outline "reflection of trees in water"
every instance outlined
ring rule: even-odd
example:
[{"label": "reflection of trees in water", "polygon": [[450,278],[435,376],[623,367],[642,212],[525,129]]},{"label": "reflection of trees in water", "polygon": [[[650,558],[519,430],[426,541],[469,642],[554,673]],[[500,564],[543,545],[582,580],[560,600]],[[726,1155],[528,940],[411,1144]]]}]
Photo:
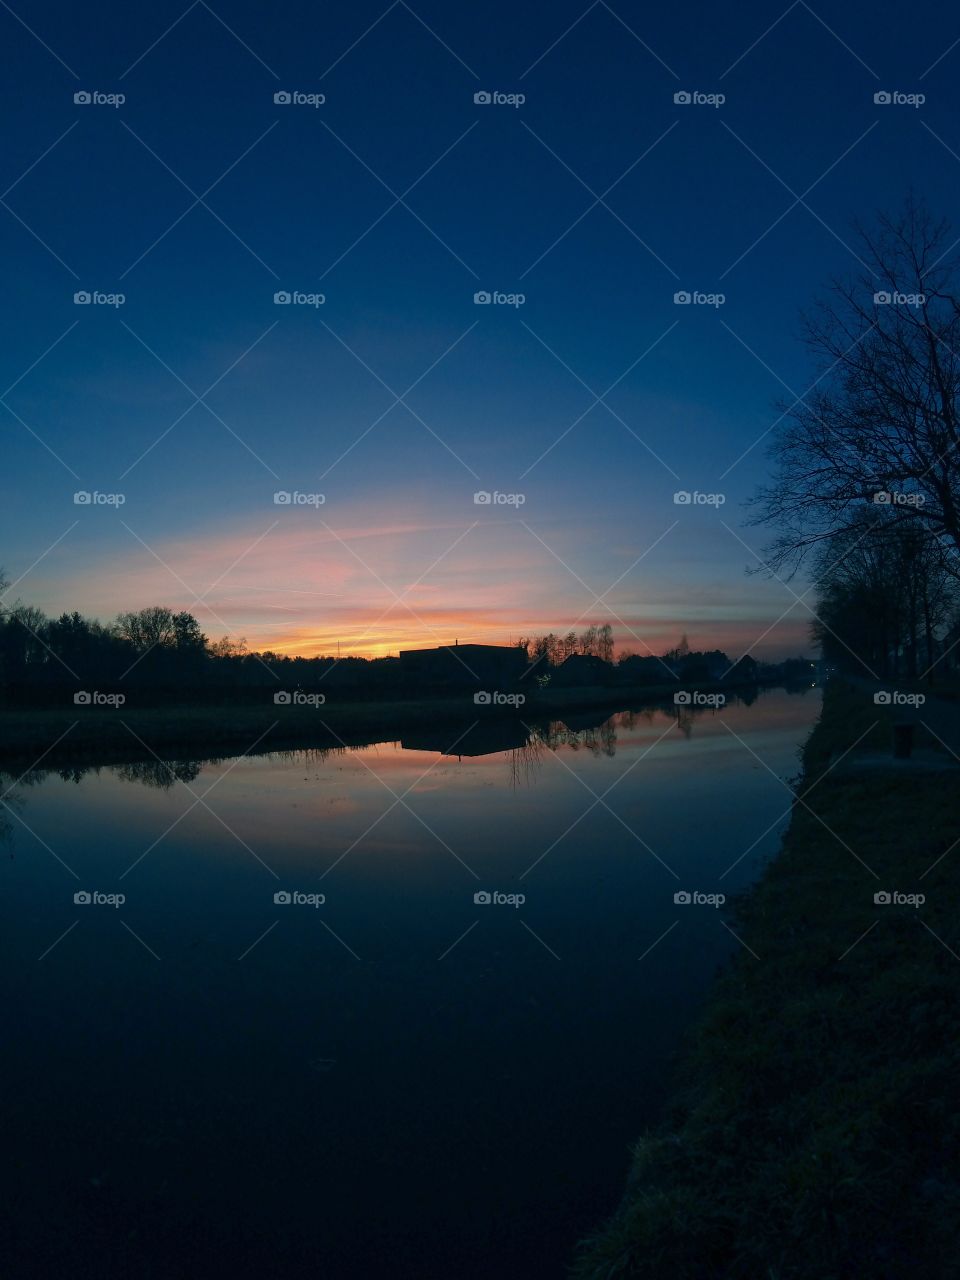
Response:
[{"label": "reflection of trees in water", "polygon": [[160,760],[137,761],[113,767],[112,772],[120,781],[133,782],[157,789],[168,790],[178,783],[188,784],[196,779],[206,764],[219,764],[220,760],[209,759],[200,761],[192,760],[164,761]]},{"label": "reflection of trees in water", "polygon": [[[225,757],[207,757],[199,760],[182,760],[166,761],[152,760],[135,762],[113,767],[113,771],[119,779],[167,790],[176,783],[188,784],[195,781],[205,766],[217,767],[224,763]],[[306,748],[302,749],[265,752],[239,758],[263,761],[268,765],[276,763],[301,768],[319,767],[325,763],[330,756],[344,754],[343,748]],[[239,762],[237,758],[230,758],[234,764]]]},{"label": "reflection of trees in water", "polygon": [[[88,775],[100,776],[105,770],[119,780],[166,791],[180,784],[189,785],[197,779],[204,767],[222,765],[224,757],[211,757],[197,759],[181,759],[169,760],[151,759],[104,766],[97,764],[80,764],[68,766],[30,768],[21,774],[0,767],[0,795],[4,795],[0,807],[0,843],[10,843],[14,833],[15,815],[22,808],[25,798],[23,790],[38,786],[52,776],[77,785]],[[324,763],[330,754],[344,754],[342,749],[311,748],[302,750],[261,753],[256,758],[304,767],[318,766]]]},{"label": "reflection of trees in water", "polygon": [[724,706],[717,708],[705,706],[677,705],[661,702],[610,714],[598,724],[578,725],[576,720],[589,717],[570,715],[569,722],[560,720],[536,723],[529,730],[529,739],[526,745],[510,752],[510,766],[513,785],[528,784],[533,781],[546,753],[565,747],[573,751],[588,751],[595,757],[616,755],[619,731],[628,733],[636,729],[655,725],[656,721],[672,720],[686,740],[691,737],[695,723],[703,717],[718,717],[726,709],[738,703],[749,706],[756,701],[759,691],[749,688],[729,695]]},{"label": "reflection of trees in water", "polygon": [[34,781],[29,774],[20,778],[14,773],[0,769],[0,794],[3,798],[0,802],[0,844],[11,844],[14,832],[14,821],[24,802],[24,798],[17,788],[18,783],[27,786],[32,785]]},{"label": "reflection of trees in water", "polygon": [[[194,782],[206,766],[221,766],[227,757],[208,756],[201,758],[162,760],[157,758],[106,765],[84,763],[70,766],[36,767],[19,774],[7,769],[0,769],[0,794],[7,793],[4,803],[11,806],[22,802],[21,789],[38,786],[50,777],[58,777],[63,781],[78,784],[90,773],[98,777],[105,771],[124,782],[134,783],[160,790],[168,790],[178,784],[188,785]],[[331,754],[341,755],[345,752],[340,748],[309,748],[256,754],[248,758],[308,768],[322,765]],[[0,837],[8,836],[12,828],[0,804]]]},{"label": "reflection of trees in water", "polygon": [[639,725],[651,725],[658,716],[664,714],[663,707],[649,706],[636,710],[626,710],[615,714],[612,718],[617,727],[630,731]]},{"label": "reflection of trees in water", "polygon": [[698,715],[703,713],[698,709],[695,710],[687,706],[678,706],[675,711],[675,715],[677,727],[685,739],[689,740],[692,735],[693,725]]},{"label": "reflection of trees in water", "polygon": [[604,756],[613,757],[616,753],[617,739],[615,717],[611,717],[598,726],[586,728],[572,728],[562,722],[554,722],[547,726],[544,741],[552,751],[564,745],[573,751],[586,750],[594,756]]},{"label": "reflection of trees in water", "polygon": [[598,725],[587,727],[572,727],[562,721],[541,722],[531,727],[527,744],[511,753],[525,766],[541,764],[546,750],[553,751],[565,746],[574,751],[587,750],[594,756],[615,756],[617,739],[616,730],[617,716],[611,716]]},{"label": "reflection of trees in water", "polygon": [[8,806],[12,811],[19,798],[11,793],[11,795],[5,796],[0,806],[0,844],[8,843],[12,840],[13,828],[7,813]]},{"label": "reflection of trees in water", "polygon": [[282,764],[308,768],[323,765],[331,755],[338,756],[346,754],[345,748],[331,748],[320,747],[291,750],[270,751],[265,757],[268,763],[277,762]]},{"label": "reflection of trees in water", "polygon": [[533,729],[526,744],[509,752],[509,757],[512,786],[530,785],[536,778],[537,772],[542,763],[546,753],[546,745]]}]

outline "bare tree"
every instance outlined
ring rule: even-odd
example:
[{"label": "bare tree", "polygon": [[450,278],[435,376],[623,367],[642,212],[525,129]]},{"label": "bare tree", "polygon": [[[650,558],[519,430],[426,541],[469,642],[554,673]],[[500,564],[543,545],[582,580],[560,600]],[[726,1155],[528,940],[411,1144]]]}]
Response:
[{"label": "bare tree", "polygon": [[165,606],[152,606],[135,612],[120,613],[114,624],[116,635],[132,644],[137,651],[144,651],[155,646],[174,645],[177,634],[172,610]]},{"label": "bare tree", "polygon": [[910,525],[926,539],[943,546],[960,572],[960,424],[957,419],[960,384],[960,263],[954,251],[958,242],[946,222],[935,220],[922,203],[911,199],[896,218],[881,216],[874,230],[857,229],[866,270],[855,278],[837,282],[804,324],[804,340],[815,360],[819,376],[810,393],[783,408],[782,423],[773,448],[776,470],[773,482],[756,496],[754,523],[772,524],[778,532],[767,553],[770,567],[795,571],[812,548],[843,532],[860,528],[864,502],[888,507],[891,526]]}]

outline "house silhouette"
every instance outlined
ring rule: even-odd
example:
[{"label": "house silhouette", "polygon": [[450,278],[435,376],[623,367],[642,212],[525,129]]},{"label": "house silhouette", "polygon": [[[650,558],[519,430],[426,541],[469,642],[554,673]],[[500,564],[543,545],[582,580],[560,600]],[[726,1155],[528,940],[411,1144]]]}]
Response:
[{"label": "house silhouette", "polygon": [[427,685],[458,686],[494,690],[509,689],[521,679],[528,666],[527,652],[518,646],[499,646],[476,644],[455,644],[426,649],[401,650],[399,654],[401,675],[412,683]]}]

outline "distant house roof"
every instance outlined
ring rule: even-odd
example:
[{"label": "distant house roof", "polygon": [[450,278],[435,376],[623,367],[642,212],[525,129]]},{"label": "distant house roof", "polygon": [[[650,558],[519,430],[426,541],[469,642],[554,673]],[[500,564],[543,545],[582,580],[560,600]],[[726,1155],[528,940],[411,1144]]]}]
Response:
[{"label": "distant house roof", "polygon": [[559,684],[574,683],[583,683],[590,680],[605,682],[612,671],[611,664],[593,655],[574,654],[567,657],[554,674],[554,681]]}]

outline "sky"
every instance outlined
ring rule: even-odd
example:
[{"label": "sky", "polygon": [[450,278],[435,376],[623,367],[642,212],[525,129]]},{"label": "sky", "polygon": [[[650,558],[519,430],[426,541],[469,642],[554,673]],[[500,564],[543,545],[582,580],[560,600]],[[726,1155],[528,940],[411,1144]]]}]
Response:
[{"label": "sky", "polygon": [[[609,621],[620,651],[662,652],[686,632],[691,645],[774,659],[809,650],[810,584],[758,575],[770,531],[751,525],[745,503],[769,474],[767,451],[783,403],[807,394],[818,373],[799,340],[800,316],[832,278],[861,269],[852,224],[898,208],[910,189],[949,216],[960,179],[959,16],[940,4],[765,4],[660,6],[571,2],[461,6],[430,2],[100,4],[16,3],[0,6],[2,150],[0,225],[6,303],[0,316],[0,420],[4,454],[0,563],[14,584],[3,599],[101,617],[159,602],[193,611],[210,637],[244,637],[250,649],[373,656],[436,643],[509,643],[521,636]],[[922,103],[873,101],[877,92],[924,96]]]}]

